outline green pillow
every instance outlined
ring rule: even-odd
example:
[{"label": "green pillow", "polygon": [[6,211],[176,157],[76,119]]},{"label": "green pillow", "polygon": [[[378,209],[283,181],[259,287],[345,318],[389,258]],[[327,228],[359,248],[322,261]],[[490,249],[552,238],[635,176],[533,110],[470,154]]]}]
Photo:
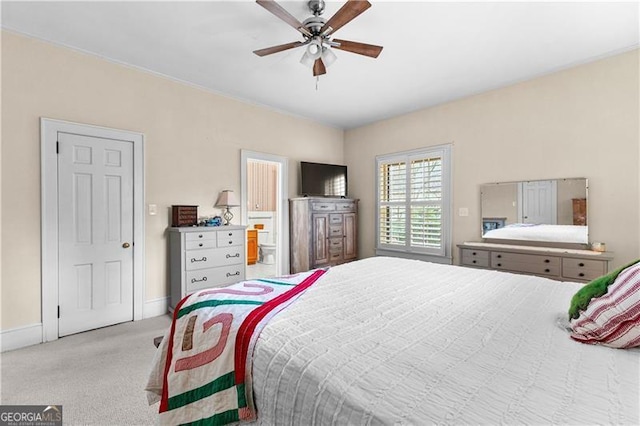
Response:
[{"label": "green pillow", "polygon": [[627,268],[639,262],[640,260],[636,260],[628,264],[617,269],[610,273],[595,279],[587,284],[582,288],[573,296],[568,313],[570,320],[578,318],[580,315],[580,311],[586,310],[591,300],[606,294],[608,289],[608,286],[612,284],[620,273]]}]

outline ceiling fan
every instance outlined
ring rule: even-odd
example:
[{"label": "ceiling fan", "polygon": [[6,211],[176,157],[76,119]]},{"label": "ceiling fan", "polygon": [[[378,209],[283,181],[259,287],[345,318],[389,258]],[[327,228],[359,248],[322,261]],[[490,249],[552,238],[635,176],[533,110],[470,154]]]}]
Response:
[{"label": "ceiling fan", "polygon": [[320,16],[324,11],[325,5],[325,0],[311,0],[307,3],[313,15],[301,23],[281,6],[273,0],[256,0],[257,3],[301,33],[305,41],[298,41],[253,51],[260,57],[303,46],[307,46],[300,62],[305,65],[313,68],[313,75],[318,76],[326,73],[326,67],[332,64],[337,58],[332,48],[338,49],[370,57],[377,58],[384,47],[346,40],[332,39],[331,37],[336,31],[372,6],[367,0],[348,0],[328,21]]}]

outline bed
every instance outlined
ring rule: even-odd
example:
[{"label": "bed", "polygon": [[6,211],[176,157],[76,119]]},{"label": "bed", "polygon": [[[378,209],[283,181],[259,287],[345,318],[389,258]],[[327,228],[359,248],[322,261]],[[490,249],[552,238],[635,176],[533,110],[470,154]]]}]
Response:
[{"label": "bed", "polygon": [[529,224],[517,223],[484,232],[483,238],[541,241],[552,242],[588,244],[588,240],[587,227],[576,225],[561,225]]},{"label": "bed", "polygon": [[[561,283],[543,278],[391,258],[375,257],[341,265],[330,269],[292,303],[268,322],[255,342],[252,353],[252,378],[258,424],[318,424],[388,425],[393,424],[639,424],[639,351],[635,349],[622,350],[579,343],[570,339],[567,327],[567,309],[572,296],[582,285],[575,283]],[[147,390],[162,393],[163,353],[168,339],[164,338],[154,361]]]}]

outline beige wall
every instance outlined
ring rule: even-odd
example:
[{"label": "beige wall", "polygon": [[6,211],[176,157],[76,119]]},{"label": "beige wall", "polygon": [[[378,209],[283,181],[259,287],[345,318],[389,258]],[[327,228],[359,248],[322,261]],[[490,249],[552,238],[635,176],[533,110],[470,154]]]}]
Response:
[{"label": "beige wall", "polygon": [[[240,190],[240,148],[289,157],[290,196],[297,194],[298,160],[349,164],[350,195],[360,198],[360,257],[374,255],[374,155],[453,142],[454,243],[480,238],[480,183],[583,176],[589,178],[590,239],[607,243],[608,249],[616,252],[615,265],[640,256],[638,55],[635,51],[498,90],[345,132],[258,107],[42,42],[2,32],[1,227],[1,331],[40,322],[40,162],[39,117],[46,117],[145,133],[145,202],[158,205],[159,215],[146,217],[146,301],[166,296],[166,244],[164,236],[170,204],[198,204],[201,216],[220,212],[212,206],[220,189]],[[469,217],[456,216],[459,207],[469,207]]]},{"label": "beige wall", "polygon": [[[375,240],[375,155],[453,142],[453,244],[480,239],[480,208],[479,187],[481,183],[573,177],[589,178],[589,228],[591,241],[606,241],[608,250],[615,252],[615,266],[640,257],[639,162],[639,54],[637,50],[497,90],[350,130],[345,133],[345,159],[349,167],[350,193],[360,198],[360,255],[365,258],[374,254]],[[460,207],[469,207],[469,217],[458,217]]]},{"label": "beige wall", "polygon": [[219,190],[226,189],[240,190],[240,149],[246,149],[289,157],[290,197],[297,194],[297,165],[300,160],[335,163],[343,163],[343,131],[230,99],[160,77],[4,31],[2,37],[2,305],[1,330],[41,323],[40,252],[40,157],[39,117],[45,117],[140,132],[145,134],[145,203],[158,204],[158,216],[146,216],[146,271],[145,300],[152,300],[166,295],[167,277],[165,230],[169,222],[168,209],[171,204],[197,204],[201,215],[220,213],[213,206]]}]

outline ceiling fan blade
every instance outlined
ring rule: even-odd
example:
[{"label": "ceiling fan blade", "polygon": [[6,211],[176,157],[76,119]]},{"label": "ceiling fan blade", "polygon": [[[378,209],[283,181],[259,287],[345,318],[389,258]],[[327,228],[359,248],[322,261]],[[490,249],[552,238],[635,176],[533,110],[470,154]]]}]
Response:
[{"label": "ceiling fan blade", "polygon": [[325,66],[323,62],[319,57],[314,63],[313,70],[313,75],[316,76],[326,74],[326,70]]},{"label": "ceiling fan blade", "polygon": [[268,55],[286,50],[304,45],[304,43],[302,42],[297,41],[285,44],[270,47],[253,51],[257,55],[262,57]]},{"label": "ceiling fan blade", "polygon": [[257,3],[282,20],[303,34],[310,35],[310,32],[303,26],[304,25],[288,12],[281,6],[273,0],[256,0]]},{"label": "ceiling fan blade", "polygon": [[334,46],[334,48],[347,51],[358,54],[375,58],[377,58],[381,52],[383,48],[382,46],[371,45],[359,42],[350,41],[344,40],[333,39],[332,41],[340,44],[340,46]]},{"label": "ceiling fan blade", "polygon": [[368,9],[372,5],[366,0],[348,0],[325,24],[321,29],[320,33],[324,32],[330,27],[332,28],[332,32],[335,33],[340,28]]}]

